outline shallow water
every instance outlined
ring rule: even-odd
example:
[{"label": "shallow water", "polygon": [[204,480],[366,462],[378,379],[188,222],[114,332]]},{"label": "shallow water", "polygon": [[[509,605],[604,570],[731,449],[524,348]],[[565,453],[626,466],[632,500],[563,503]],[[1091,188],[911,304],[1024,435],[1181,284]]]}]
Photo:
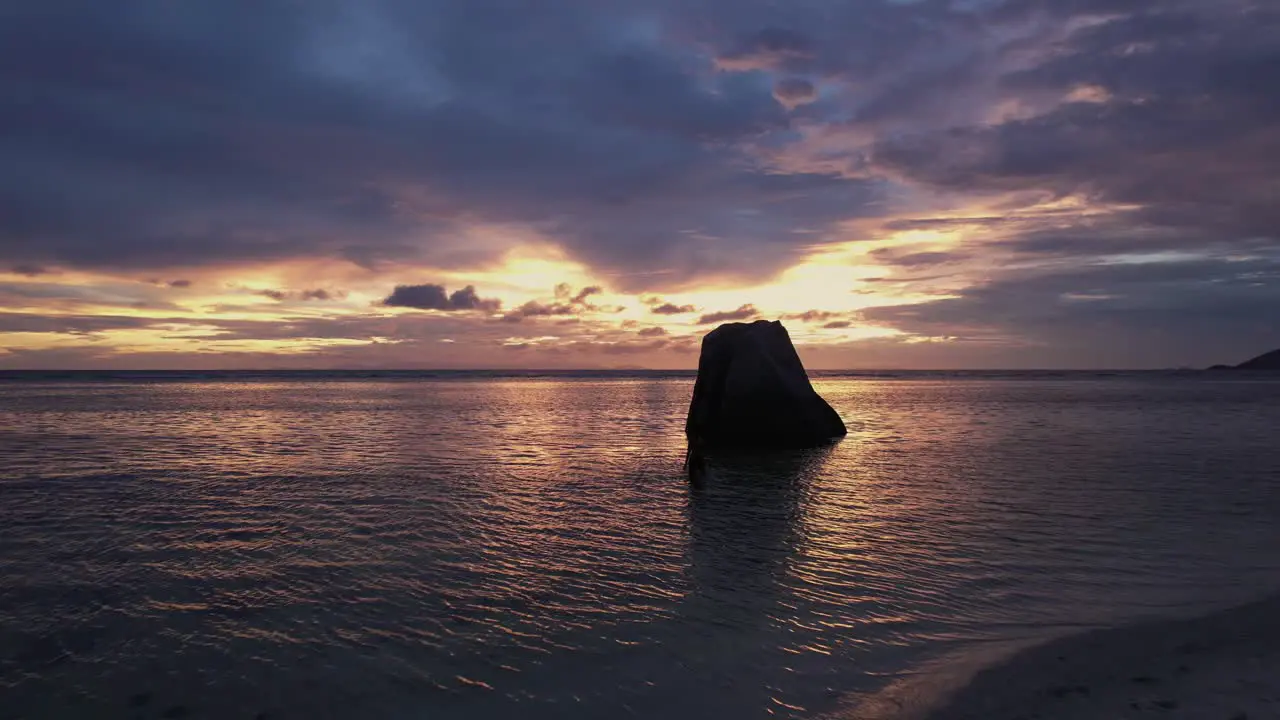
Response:
[{"label": "shallow water", "polygon": [[876,690],[934,657],[995,640],[1243,601],[1280,586],[1280,380],[1201,375],[823,378],[815,384],[847,420],[851,435],[826,450],[752,458],[714,458],[706,482],[694,488],[684,480],[682,424],[692,384],[688,377],[473,378],[464,374],[435,379],[193,378],[169,382],[10,380],[0,390],[0,717],[350,717],[384,718],[813,717]]}]

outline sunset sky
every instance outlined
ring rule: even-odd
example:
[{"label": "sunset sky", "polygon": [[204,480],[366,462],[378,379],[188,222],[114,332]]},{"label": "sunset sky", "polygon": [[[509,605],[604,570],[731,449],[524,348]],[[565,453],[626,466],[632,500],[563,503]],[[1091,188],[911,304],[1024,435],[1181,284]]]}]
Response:
[{"label": "sunset sky", "polygon": [[811,368],[1160,367],[1235,362],[1280,346],[1280,4],[1270,0],[360,0],[54,0],[4,4],[0,20],[0,368],[692,368],[701,334],[727,319],[783,319]]}]

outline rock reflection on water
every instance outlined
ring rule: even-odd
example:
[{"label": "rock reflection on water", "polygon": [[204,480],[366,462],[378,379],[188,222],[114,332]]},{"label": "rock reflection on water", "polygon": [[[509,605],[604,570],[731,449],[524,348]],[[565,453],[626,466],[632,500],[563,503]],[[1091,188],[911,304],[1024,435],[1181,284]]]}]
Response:
[{"label": "rock reflection on water", "polygon": [[1077,626],[1250,596],[1276,581],[1280,504],[1273,484],[1279,465],[1280,383],[1121,379],[821,380],[817,390],[844,414],[851,435],[821,450],[765,456],[711,456],[702,482],[691,486],[681,469],[689,379],[512,379],[342,382],[8,383],[0,394],[0,717],[403,718],[812,717],[837,707],[849,694],[874,691],[932,654],[1045,626]]},{"label": "rock reflection on water", "polygon": [[[702,665],[704,677],[721,679],[725,696],[733,698],[739,712],[749,714],[764,707],[782,711],[802,711],[777,679],[785,677],[792,655],[787,652],[783,619],[794,613],[787,577],[803,541],[803,515],[808,491],[832,454],[832,447],[825,448],[764,454],[728,453],[703,458],[689,484],[689,543],[688,570],[691,589],[678,611],[689,627],[690,649],[688,660]],[[723,698],[706,711],[726,711]],[[732,628],[732,633],[718,633],[711,629]]]}]

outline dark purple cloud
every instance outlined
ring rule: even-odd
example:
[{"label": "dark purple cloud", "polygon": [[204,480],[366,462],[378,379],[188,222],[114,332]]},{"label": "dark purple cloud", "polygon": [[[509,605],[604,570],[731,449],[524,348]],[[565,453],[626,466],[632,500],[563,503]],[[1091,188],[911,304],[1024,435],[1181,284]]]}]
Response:
[{"label": "dark purple cloud", "polygon": [[483,310],[489,312],[497,310],[501,304],[499,300],[480,298],[474,286],[467,286],[448,295],[444,286],[431,284],[405,285],[396,286],[391,294],[381,304],[390,307],[402,307],[426,310],[455,311]]},{"label": "dark purple cloud", "polygon": [[996,124],[949,128],[945,131],[884,138],[875,149],[875,162],[919,182],[946,189],[1024,191],[1035,187],[1057,195],[1080,194],[1092,199],[1140,206],[1128,219],[1129,228],[1166,227],[1188,233],[1192,244],[1214,238],[1250,241],[1259,236],[1275,237],[1280,215],[1265,181],[1280,171],[1280,9],[1256,3],[1229,0],[1219,3],[1183,1],[1089,25],[1073,33],[1046,62],[1005,76],[1002,81],[1011,94],[1064,93],[1079,87],[1097,88],[1099,99],[1064,104],[1043,114]]},{"label": "dark purple cloud", "polygon": [[[545,7],[389,0],[350,6],[252,3],[230,0],[178,15],[165,5],[146,3],[111,8],[85,0],[70,0],[53,9],[27,7],[7,12],[0,33],[0,79],[9,90],[0,106],[0,205],[0,257],[20,262],[128,269],[310,257],[342,257],[372,268],[397,260],[481,263],[497,256],[468,246],[456,229],[473,221],[535,225],[574,256],[633,284],[658,276],[671,283],[699,275],[752,276],[770,273],[796,256],[798,224],[821,227],[865,210],[880,193],[875,183],[826,175],[781,179],[748,155],[750,143],[787,130],[789,121],[768,80],[749,73],[716,73],[704,52],[631,30],[658,12],[673,29],[686,20],[677,8],[571,2]],[[734,239],[735,247],[689,246],[690,232]],[[736,209],[752,209],[754,220],[746,223]],[[364,47],[379,47],[376,58],[360,55]],[[809,188],[804,198],[795,196],[796,181]],[[237,30],[248,15],[254,27]]]}]

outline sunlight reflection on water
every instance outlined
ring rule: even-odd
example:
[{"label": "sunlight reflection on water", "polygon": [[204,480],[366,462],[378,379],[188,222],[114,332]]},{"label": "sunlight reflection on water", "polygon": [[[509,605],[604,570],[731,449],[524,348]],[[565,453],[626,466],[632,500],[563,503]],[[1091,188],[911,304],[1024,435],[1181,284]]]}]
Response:
[{"label": "sunlight reflection on water", "polygon": [[0,684],[5,715],[131,717],[140,709],[187,709],[204,716],[339,717],[807,717],[832,708],[844,695],[874,690],[927,657],[983,640],[1024,636],[1041,627],[1099,623],[1252,597],[1277,581],[1280,450],[1271,437],[1280,418],[1280,384],[1125,378],[1112,380],[822,380],[818,388],[845,417],[851,435],[829,449],[769,456],[712,459],[707,481],[692,488],[681,475],[683,419],[692,383],[685,379],[506,379],[399,382],[14,383],[1,395]]}]

